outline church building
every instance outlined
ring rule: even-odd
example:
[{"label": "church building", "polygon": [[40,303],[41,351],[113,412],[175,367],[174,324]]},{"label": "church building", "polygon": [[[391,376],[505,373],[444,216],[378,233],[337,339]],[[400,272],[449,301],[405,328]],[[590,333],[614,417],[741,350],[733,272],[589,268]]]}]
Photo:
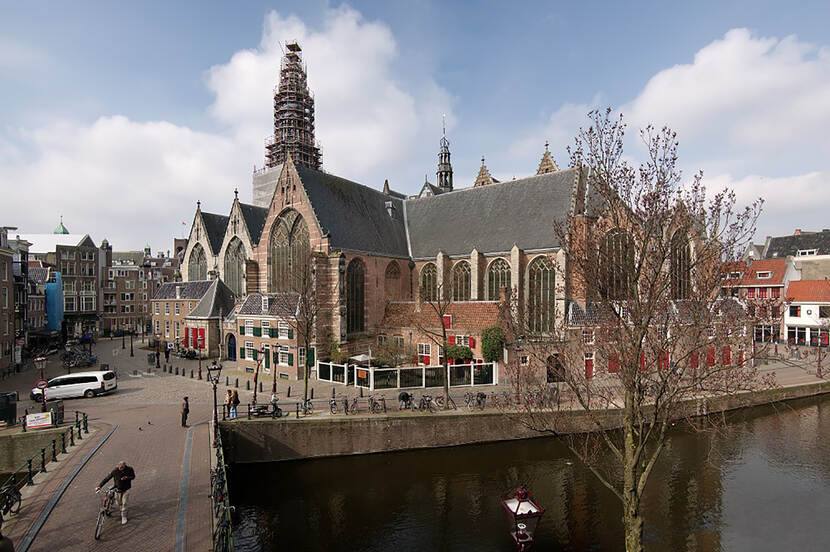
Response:
[{"label": "church building", "polygon": [[[271,344],[273,366],[280,366],[280,377],[302,378],[300,359],[326,358],[333,343],[342,352],[360,355],[379,343],[393,342],[416,353],[419,364],[438,365],[443,352],[424,335],[426,330],[447,326],[451,344],[470,346],[474,362],[482,360],[481,333],[485,328],[498,325],[500,301],[508,289],[525,305],[549,305],[538,313],[537,327],[543,329],[564,318],[570,291],[560,267],[566,266],[553,222],[587,210],[585,177],[580,168],[558,169],[546,144],[538,169],[530,176],[501,182],[492,177],[484,162],[468,187],[456,187],[446,131],[440,139],[435,183],[424,182],[419,194],[410,197],[391,189],[387,181],[380,190],[321,170],[321,150],[314,137],[314,100],[309,90],[299,44],[287,44],[274,101],[274,134],[266,142],[266,165],[253,173],[253,204],[240,203],[235,191],[228,214],[208,213],[197,206],[182,264],[184,281],[221,280],[236,297],[236,306],[223,323],[223,356],[253,365],[256,354],[244,355],[246,318],[246,297],[257,294],[252,304],[275,294],[291,292],[287,275],[307,259],[312,265],[315,299],[320,306],[310,343],[313,350],[299,352],[299,341]],[[442,321],[424,306],[440,295],[451,302]],[[258,328],[269,311],[255,308]],[[284,327],[284,320],[268,320],[270,328]],[[282,347],[290,347],[283,357],[276,358]]]}]

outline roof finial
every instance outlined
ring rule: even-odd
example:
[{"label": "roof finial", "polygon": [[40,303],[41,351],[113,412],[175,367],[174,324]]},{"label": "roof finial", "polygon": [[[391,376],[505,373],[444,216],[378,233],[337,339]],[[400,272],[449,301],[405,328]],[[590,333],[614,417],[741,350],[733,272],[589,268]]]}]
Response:
[{"label": "roof finial", "polygon": [[234,191],[235,199],[238,199],[238,188],[235,188]]},{"label": "roof finial", "polygon": [[200,200],[197,200],[197,210],[200,210],[200,206],[201,204]]},{"label": "roof finial", "polygon": [[545,151],[548,152],[549,150],[549,144],[548,140],[546,140],[545,145]]},{"label": "roof finial", "polygon": [[445,138],[446,135],[446,113],[442,114],[442,133]]},{"label": "roof finial", "polygon": [[481,160],[482,166],[486,165],[485,164],[485,157],[486,156],[482,155]]}]

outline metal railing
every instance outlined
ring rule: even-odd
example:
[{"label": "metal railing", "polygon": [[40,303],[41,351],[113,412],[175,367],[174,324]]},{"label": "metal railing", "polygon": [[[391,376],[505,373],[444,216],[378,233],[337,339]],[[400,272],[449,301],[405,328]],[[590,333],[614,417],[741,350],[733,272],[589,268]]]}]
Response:
[{"label": "metal railing", "polygon": [[[7,492],[7,488],[14,489],[18,494],[23,487],[34,485],[34,477],[41,473],[46,473],[53,468],[47,466],[59,461],[58,454],[67,454],[67,448],[75,445],[76,438],[81,441],[84,435],[89,433],[88,428],[88,415],[83,412],[75,411],[75,422],[67,427],[51,441],[51,446],[42,447],[38,453],[29,458],[17,468],[0,484],[0,488]],[[23,430],[26,431],[25,422],[25,417],[23,417]]]},{"label": "metal railing", "polygon": [[233,509],[230,504],[227,480],[227,473],[224,458],[221,437],[221,433],[217,431],[214,442],[215,460],[215,466],[211,470],[211,486],[212,526],[212,543],[214,552],[233,552],[234,548],[233,544],[232,523],[231,514]]}]

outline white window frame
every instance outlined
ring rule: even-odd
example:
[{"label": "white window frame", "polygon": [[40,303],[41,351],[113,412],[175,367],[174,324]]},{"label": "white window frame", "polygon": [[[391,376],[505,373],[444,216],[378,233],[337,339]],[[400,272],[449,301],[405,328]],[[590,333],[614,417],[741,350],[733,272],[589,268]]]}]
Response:
[{"label": "white window frame", "polygon": [[254,342],[250,341],[246,341],[245,344],[245,359],[248,360],[254,360]]},{"label": "white window frame", "polygon": [[155,304],[155,314],[158,315],[160,314],[159,304],[157,301]]},{"label": "white window frame", "polygon": [[405,340],[403,336],[397,335],[393,335],[392,340],[393,346],[403,348],[405,345]]},{"label": "white window frame", "polygon": [[254,335],[254,321],[252,320],[246,320],[244,325],[245,329],[245,331],[244,335],[249,337],[253,337]]},{"label": "white window frame", "polygon": [[584,345],[593,345],[595,342],[595,330],[592,328],[582,328],[582,339]]},{"label": "white window frame", "polygon": [[417,343],[417,349],[418,363],[421,365],[426,365],[421,361],[422,357],[426,356],[430,357],[430,365],[432,361],[431,348],[431,343]]},{"label": "white window frame", "polygon": [[262,348],[260,352],[263,356],[262,362],[263,372],[267,374],[271,374],[271,370],[272,358],[266,365],[266,358],[270,357],[271,353],[271,348],[269,344],[262,344],[261,346]]},{"label": "white window frame", "polygon": [[806,249],[802,250],[798,250],[796,256],[806,256],[817,255],[817,249]]},{"label": "white window frame", "polygon": [[306,357],[305,347],[298,347],[298,366],[301,367],[305,367]]},{"label": "white window frame", "polygon": [[289,350],[289,346],[279,346],[278,360],[278,364],[282,366],[290,366],[288,360]]},{"label": "white window frame", "polygon": [[756,274],[757,279],[770,279],[772,276],[772,271],[757,271]]},{"label": "white window frame", "polygon": [[384,346],[387,344],[388,340],[388,336],[384,334],[379,334],[377,337],[377,342],[379,346]]},{"label": "white window frame", "polygon": [[177,339],[180,337],[180,325],[179,321],[175,321],[174,330],[174,338]]},{"label": "white window frame", "polygon": [[179,302],[175,302],[174,305],[174,311],[175,315],[180,315],[180,306]]},{"label": "white window frame", "polygon": [[455,344],[457,345],[464,346],[468,346],[469,348],[469,335],[455,335]]},{"label": "white window frame", "polygon": [[[68,295],[64,297],[64,310],[67,312],[76,312],[76,308],[77,306],[76,301],[76,297],[73,295]],[[71,309],[69,306],[69,302],[71,302]]]},{"label": "white window frame", "polygon": [[169,320],[165,320],[165,338],[169,338],[170,336],[170,322]]},{"label": "white window frame", "polygon": [[288,339],[288,335],[290,327],[288,323],[283,320],[278,320],[278,337],[281,339]]},{"label": "white window frame", "polygon": [[264,320],[262,321],[261,322],[261,336],[264,338],[270,338],[270,321],[266,321]]},{"label": "white window frame", "polygon": [[170,313],[169,302],[166,302],[165,305],[165,315],[169,315]]}]

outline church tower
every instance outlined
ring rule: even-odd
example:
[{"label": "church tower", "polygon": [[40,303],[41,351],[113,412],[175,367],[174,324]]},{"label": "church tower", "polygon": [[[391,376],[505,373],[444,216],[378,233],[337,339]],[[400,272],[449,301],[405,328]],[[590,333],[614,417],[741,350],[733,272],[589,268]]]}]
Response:
[{"label": "church tower", "polygon": [[450,159],[449,142],[446,136],[445,118],[443,124],[443,134],[440,143],[440,147],[438,156],[437,181],[437,186],[444,192],[448,192],[453,190],[453,171]]},{"label": "church tower", "polygon": [[294,163],[319,170],[321,163],[321,155],[319,147],[315,144],[314,129],[314,100],[308,88],[306,70],[302,62],[300,46],[294,41],[285,45],[286,50],[281,62],[280,79],[274,98],[274,135],[266,139],[266,166],[272,167],[282,164],[289,153]]}]

